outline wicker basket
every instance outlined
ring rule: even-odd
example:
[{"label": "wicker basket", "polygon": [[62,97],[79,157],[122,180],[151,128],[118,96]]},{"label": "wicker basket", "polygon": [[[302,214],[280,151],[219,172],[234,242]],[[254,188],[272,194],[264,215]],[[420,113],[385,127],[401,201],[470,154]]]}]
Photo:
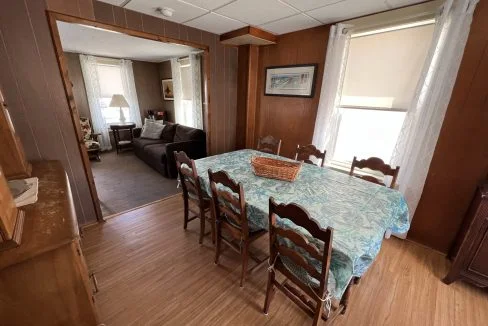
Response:
[{"label": "wicker basket", "polygon": [[267,157],[251,157],[251,164],[253,167],[255,175],[263,177],[287,181],[291,182],[295,180],[300,170],[302,163],[300,162],[293,162],[285,161]]}]

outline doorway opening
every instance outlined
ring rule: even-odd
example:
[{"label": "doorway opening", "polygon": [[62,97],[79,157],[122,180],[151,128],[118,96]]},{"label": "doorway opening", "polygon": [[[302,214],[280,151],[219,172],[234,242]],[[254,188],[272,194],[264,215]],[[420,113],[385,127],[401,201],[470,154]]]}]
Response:
[{"label": "doorway opening", "polygon": [[[173,151],[186,150],[196,159],[206,156],[208,145],[208,98],[207,93],[208,47],[183,41],[165,39],[158,36],[62,15],[57,13],[49,13],[50,24],[71,111],[74,129],[78,137],[80,150],[98,221],[113,215],[148,204],[178,193]],[[178,144],[185,143],[184,149]]]}]

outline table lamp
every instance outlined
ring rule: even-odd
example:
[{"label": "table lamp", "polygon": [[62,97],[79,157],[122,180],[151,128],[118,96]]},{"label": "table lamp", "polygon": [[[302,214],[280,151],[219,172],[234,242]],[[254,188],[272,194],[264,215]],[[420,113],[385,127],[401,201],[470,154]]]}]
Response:
[{"label": "table lamp", "polygon": [[129,105],[125,98],[122,94],[114,94],[109,105],[109,107],[119,107],[120,112],[120,116],[119,119],[121,123],[125,123],[126,119],[123,111],[122,108],[127,107],[129,107]]}]

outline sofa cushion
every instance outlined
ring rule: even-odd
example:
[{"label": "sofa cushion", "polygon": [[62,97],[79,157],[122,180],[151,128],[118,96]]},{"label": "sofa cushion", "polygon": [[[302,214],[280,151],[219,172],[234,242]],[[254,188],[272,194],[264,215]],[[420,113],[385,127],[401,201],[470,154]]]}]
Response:
[{"label": "sofa cushion", "polygon": [[151,121],[146,119],[146,121],[143,129],[141,134],[141,138],[152,139],[160,139],[161,137],[162,132],[165,127],[163,124]]},{"label": "sofa cushion", "polygon": [[175,134],[174,138],[174,142],[189,141],[205,141],[205,134],[202,130],[189,127],[180,125],[177,125]]},{"label": "sofa cushion", "polygon": [[147,158],[151,161],[155,163],[165,163],[166,161],[166,144],[156,144],[154,145],[149,145],[144,148]]},{"label": "sofa cushion", "polygon": [[148,145],[161,144],[165,143],[164,142],[164,140],[160,139],[151,139],[139,138],[135,138],[133,141],[133,143],[134,147],[141,148],[143,148]]},{"label": "sofa cushion", "polygon": [[172,122],[167,122],[165,123],[165,127],[163,130],[161,134],[161,139],[165,141],[166,142],[173,142],[177,125],[178,124],[170,123]]}]

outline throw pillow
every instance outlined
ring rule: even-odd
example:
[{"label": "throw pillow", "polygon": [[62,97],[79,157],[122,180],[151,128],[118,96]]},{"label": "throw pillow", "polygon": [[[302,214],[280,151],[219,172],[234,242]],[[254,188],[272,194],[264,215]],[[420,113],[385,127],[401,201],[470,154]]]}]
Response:
[{"label": "throw pillow", "polygon": [[146,119],[144,127],[142,130],[141,134],[141,138],[154,139],[159,139],[163,130],[165,126],[166,125],[149,120]]}]

